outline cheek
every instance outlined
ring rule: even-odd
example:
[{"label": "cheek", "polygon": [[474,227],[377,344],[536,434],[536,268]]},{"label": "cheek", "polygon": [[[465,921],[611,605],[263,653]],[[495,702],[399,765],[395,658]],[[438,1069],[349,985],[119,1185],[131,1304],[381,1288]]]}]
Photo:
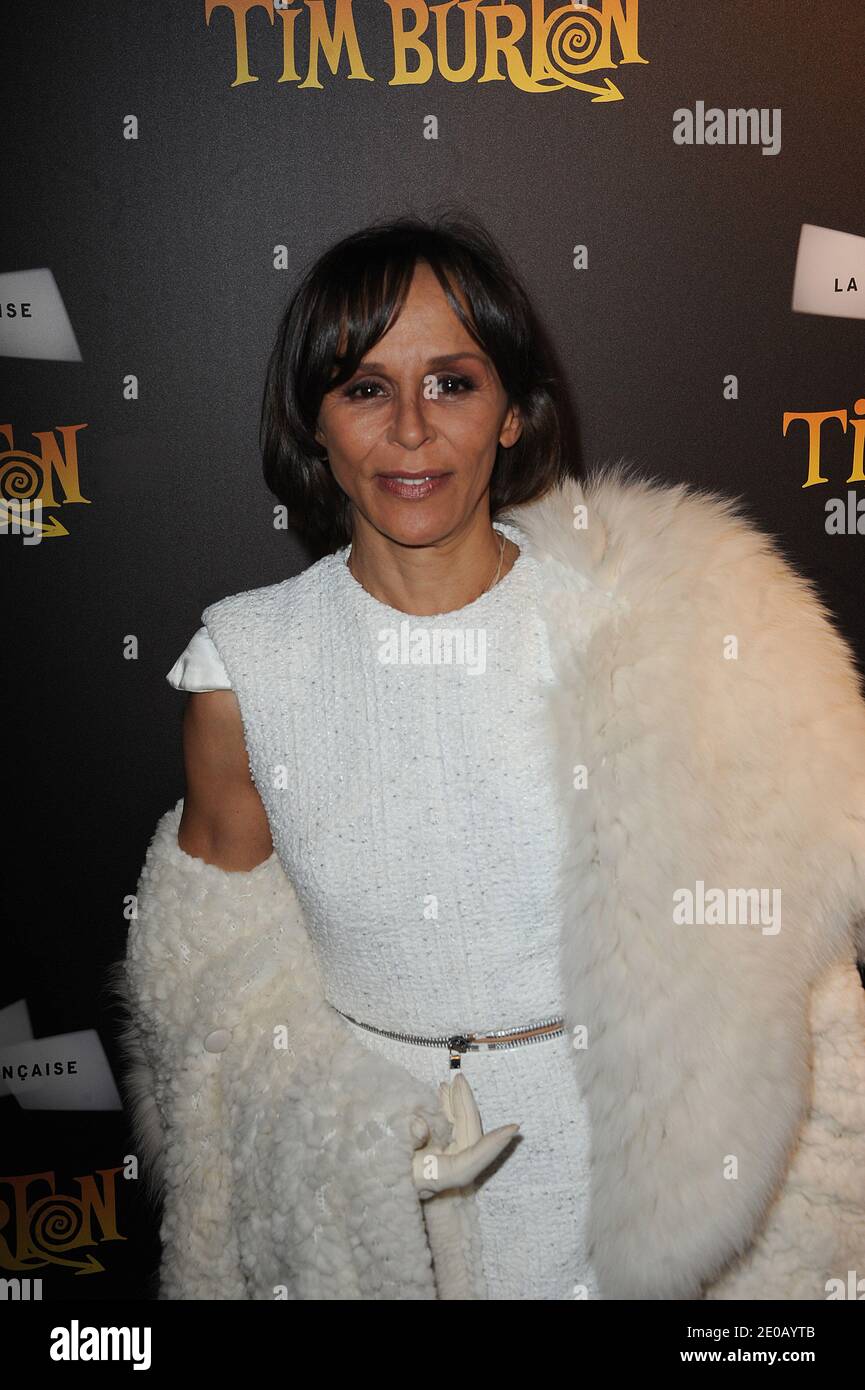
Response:
[{"label": "cheek", "polygon": [[450,411],[443,411],[435,422],[439,435],[447,440],[466,460],[485,461],[489,453],[497,444],[499,428],[499,416],[493,403],[483,398],[473,398],[462,401]]},{"label": "cheek", "polygon": [[386,427],[384,415],[377,416],[372,412],[343,412],[335,411],[327,423],[328,439],[330,453],[348,466],[359,466],[364,462],[371,450],[377,446]]},{"label": "cheek", "polygon": [[351,452],[356,442],[366,437],[369,429],[369,419],[363,419],[363,413],[337,407],[330,410],[323,415],[324,424],[331,444],[342,452]]}]

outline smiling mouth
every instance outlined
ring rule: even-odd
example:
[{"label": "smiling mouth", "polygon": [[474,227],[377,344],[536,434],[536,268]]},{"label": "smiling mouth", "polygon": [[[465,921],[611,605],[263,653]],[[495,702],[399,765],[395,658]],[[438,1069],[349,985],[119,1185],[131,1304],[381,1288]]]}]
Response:
[{"label": "smiling mouth", "polygon": [[376,484],[380,489],[404,500],[422,500],[439,490],[453,475],[447,472],[428,472],[411,474],[385,473],[376,475]]},{"label": "smiling mouth", "polygon": [[428,481],[430,479],[448,476],[444,471],[434,471],[425,473],[415,473],[399,474],[395,472],[381,473],[375,476],[382,478],[409,483]]}]

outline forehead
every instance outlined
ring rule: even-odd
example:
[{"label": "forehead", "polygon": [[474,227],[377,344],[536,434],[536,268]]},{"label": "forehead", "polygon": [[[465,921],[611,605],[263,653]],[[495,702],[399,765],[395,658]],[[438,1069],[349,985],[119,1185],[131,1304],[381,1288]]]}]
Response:
[{"label": "forehead", "polygon": [[[419,260],[414,267],[400,307],[386,331],[375,342],[369,345],[361,360],[367,370],[384,368],[384,357],[390,361],[407,356],[429,359],[470,352],[482,363],[489,364],[488,355],[467,329],[452,306],[435,272],[427,262]],[[448,275],[449,288],[471,322],[472,316],[466,296],[458,284]],[[346,351],[346,328],[344,320],[336,353],[341,354]]]},{"label": "forehead", "polygon": [[[391,324],[375,346],[403,352],[425,344],[430,352],[462,349],[478,351],[478,346],[455,311],[435,273],[426,263],[419,262],[415,267],[402,305]],[[452,292],[470,317],[470,312],[464,295],[458,286],[449,281]]]},{"label": "forehead", "polygon": [[[446,296],[444,289],[432,267],[426,261],[418,261],[415,265],[404,302],[403,311],[412,308],[419,311],[432,313],[436,312],[459,320]],[[468,302],[459,284],[445,271],[451,293],[458,299],[464,310],[468,312]]]}]

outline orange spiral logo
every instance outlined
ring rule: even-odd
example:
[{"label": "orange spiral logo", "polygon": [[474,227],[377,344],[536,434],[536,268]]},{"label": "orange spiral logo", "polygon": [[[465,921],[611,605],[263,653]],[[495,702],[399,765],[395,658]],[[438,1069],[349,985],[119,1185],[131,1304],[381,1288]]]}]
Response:
[{"label": "orange spiral logo", "polygon": [[6,500],[27,498],[39,495],[44,481],[44,471],[37,464],[31,455],[22,454],[6,458],[0,467],[0,497]]},{"label": "orange spiral logo", "polygon": [[34,1253],[49,1255],[54,1252],[67,1249],[77,1243],[82,1230],[83,1216],[80,1200],[52,1195],[34,1204],[28,1213],[28,1243]]},{"label": "orange spiral logo", "polygon": [[545,33],[546,57],[552,70],[564,76],[572,76],[593,67],[604,34],[602,18],[594,11],[575,9],[571,6],[566,6],[550,14]]}]

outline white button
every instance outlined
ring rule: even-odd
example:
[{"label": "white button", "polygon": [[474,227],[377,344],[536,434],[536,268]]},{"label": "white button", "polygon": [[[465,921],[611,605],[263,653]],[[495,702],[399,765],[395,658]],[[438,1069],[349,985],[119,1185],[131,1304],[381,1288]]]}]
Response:
[{"label": "white button", "polygon": [[221,1052],[227,1048],[231,1040],[232,1035],[230,1030],[226,1029],[219,1029],[210,1033],[206,1038],[204,1042],[204,1046],[207,1051],[214,1053]]}]

